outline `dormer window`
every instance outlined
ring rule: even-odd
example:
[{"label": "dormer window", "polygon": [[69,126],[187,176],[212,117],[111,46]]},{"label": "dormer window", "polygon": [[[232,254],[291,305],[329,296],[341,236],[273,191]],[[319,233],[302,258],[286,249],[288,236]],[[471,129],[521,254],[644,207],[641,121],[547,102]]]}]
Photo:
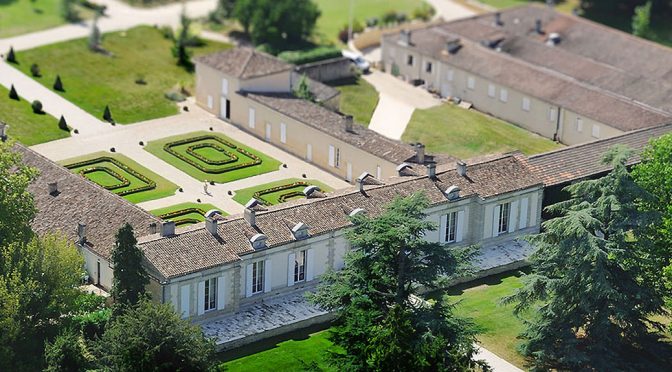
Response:
[{"label": "dormer window", "polygon": [[365,210],[361,208],[357,208],[350,212],[349,215],[350,217],[354,217],[365,212]]},{"label": "dormer window", "polygon": [[308,226],[302,222],[297,223],[292,229],[292,233],[294,237],[296,240],[300,240],[305,239],[309,237],[308,228]]},{"label": "dormer window", "polygon": [[454,200],[459,199],[460,195],[460,188],[457,186],[453,185],[448,188],[444,193],[448,200]]},{"label": "dormer window", "polygon": [[267,237],[263,234],[257,234],[250,238],[250,241],[254,249],[257,250],[266,248],[266,243]]}]

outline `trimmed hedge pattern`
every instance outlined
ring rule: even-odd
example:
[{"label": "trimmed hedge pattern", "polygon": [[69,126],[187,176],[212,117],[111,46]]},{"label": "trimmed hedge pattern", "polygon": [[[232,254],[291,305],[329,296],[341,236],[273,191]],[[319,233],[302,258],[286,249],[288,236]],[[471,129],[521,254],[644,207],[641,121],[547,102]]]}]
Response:
[{"label": "trimmed hedge pattern", "polygon": [[[184,139],[165,144],[163,148],[165,151],[205,173],[214,174],[219,174],[252,166],[258,165],[262,163],[262,159],[246,150],[216,136],[212,135],[204,135],[206,136],[201,136]],[[238,164],[215,168],[207,167],[199,163],[179,152],[173,149],[173,147],[200,141],[204,141],[205,140],[211,140],[216,141],[223,145],[232,149],[239,153],[244,155],[253,160],[251,161]],[[211,145],[208,147],[215,147],[210,144],[201,144],[204,145]],[[200,160],[200,155],[195,157]],[[197,144],[190,147],[200,146]],[[222,147],[217,145],[220,149]]]},{"label": "trimmed hedge pattern", "polygon": [[[206,143],[201,143],[189,147],[185,150],[188,154],[209,165],[223,165],[235,162],[239,159],[236,155],[228,151],[223,147],[216,144]],[[194,151],[202,148],[212,148],[224,154],[229,159],[223,160],[212,160]]]},{"label": "trimmed hedge pattern", "polygon": [[[151,190],[156,188],[156,183],[152,180],[141,174],[118,160],[111,157],[104,156],[104,157],[95,158],[71,164],[64,166],[68,169],[74,169],[89,165],[94,165],[103,162],[110,162],[122,170],[144,182],[146,185],[121,191],[112,191],[121,196],[128,195],[144,191]],[[116,178],[129,181],[124,177],[106,167],[98,165],[97,168],[105,168]],[[76,172],[85,177],[85,171],[95,167],[90,167]],[[123,186],[115,187],[115,190]]]},{"label": "trimmed hedge pattern", "polygon": [[158,217],[165,220],[168,219],[172,219],[175,223],[176,226],[184,225],[189,224],[195,224],[200,222],[199,220],[192,218],[185,218],[179,219],[179,217],[193,213],[197,213],[204,216],[206,212],[199,208],[186,208],[159,215]]},{"label": "trimmed hedge pattern", "polygon": [[[263,205],[269,206],[273,204],[268,200],[263,197],[266,195],[295,188],[299,186],[306,187],[310,185],[309,183],[301,181],[297,181],[292,183],[273,187],[266,189],[260,190],[254,193],[253,196],[256,199]],[[278,198],[278,202],[282,203],[292,198],[299,196],[303,196],[303,191],[292,191],[285,193],[281,194]]]},{"label": "trimmed hedge pattern", "polygon": [[106,186],[100,185],[108,190],[113,190],[129,186],[131,182],[127,178],[109,168],[102,166],[93,166],[79,171],[80,174],[84,175],[97,172],[102,172],[106,173],[119,181],[119,183],[112,185]]}]

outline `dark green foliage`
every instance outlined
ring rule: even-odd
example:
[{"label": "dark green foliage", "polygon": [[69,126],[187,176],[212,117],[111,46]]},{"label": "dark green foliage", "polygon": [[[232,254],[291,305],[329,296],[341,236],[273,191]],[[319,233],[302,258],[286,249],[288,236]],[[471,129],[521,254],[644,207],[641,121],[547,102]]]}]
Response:
[{"label": "dark green foliage", "polygon": [[34,113],[38,114],[42,114],[43,112],[43,107],[42,103],[38,100],[35,100],[31,103],[31,107]]},{"label": "dark green foliage", "polygon": [[10,88],[9,94],[9,98],[11,99],[18,100],[16,101],[20,100],[19,96],[13,84],[12,84]]},{"label": "dark green foliage", "polygon": [[73,320],[81,331],[84,337],[88,340],[93,340],[101,338],[104,333],[107,324],[111,318],[112,314],[112,309],[101,309],[95,311],[73,317]]},{"label": "dark green foliage", "polygon": [[110,123],[114,123],[114,119],[113,118],[110,110],[109,105],[106,105],[104,110],[103,117],[104,120]]},{"label": "dark green foliage", "polygon": [[614,167],[608,175],[600,179],[583,181],[566,187],[572,199],[549,206],[548,211],[560,216],[544,222],[542,233],[529,239],[538,248],[530,259],[534,273],[524,277],[524,287],[504,301],[516,303],[515,312],[537,306],[537,316],[530,321],[522,336],[526,340],[521,351],[539,371],[555,368],[562,370],[658,370],[671,361],[669,352],[657,341],[660,325],[650,320],[651,314],[664,314],[662,298],[646,278],[648,257],[651,247],[643,227],[658,223],[657,213],[639,209],[640,202],[651,200],[651,196],[639,187],[629,175],[626,164],[631,152],[619,146],[609,151],[603,160]]},{"label": "dark green foliage", "polygon": [[267,43],[275,47],[291,44],[297,44],[309,38],[313,31],[317,20],[320,14],[319,8],[310,0],[238,0],[233,13],[243,27],[246,33],[250,35],[253,42],[257,45]]},{"label": "dark green foliage", "polygon": [[395,199],[379,217],[373,219],[359,214],[353,218],[354,227],[347,235],[353,249],[345,256],[345,267],[341,272],[329,271],[323,277],[316,294],[311,296],[311,300],[336,313],[337,317],[332,332],[331,340],[346,352],[331,355],[340,370],[466,371],[476,367],[480,363],[473,361],[475,334],[471,323],[452,314],[453,306],[442,301],[426,302],[417,297],[421,286],[428,290],[437,289],[445,279],[462,272],[472,249],[450,249],[437,243],[426,242],[423,232],[436,229],[434,224],[425,220],[424,210],[430,205],[427,197],[419,193],[409,197]]},{"label": "dark green foliage", "polygon": [[38,65],[34,63],[33,63],[30,68],[31,74],[34,77],[41,77],[41,73]]},{"label": "dark green foliage", "polygon": [[16,59],[15,52],[12,46],[10,49],[6,58],[6,61],[12,63],[18,63]]},{"label": "dark green foliage", "polygon": [[87,351],[81,336],[77,333],[71,330],[67,330],[58,335],[52,343],[47,343],[45,349],[45,357],[47,366],[44,371],[47,372],[73,372],[84,371],[91,367],[91,362],[87,356]]},{"label": "dark green foliage", "polygon": [[61,15],[65,21],[73,23],[80,20],[79,14],[75,7],[77,0],[61,0]]},{"label": "dark green foliage", "polygon": [[414,19],[419,19],[423,21],[428,21],[436,14],[436,10],[430,5],[427,3],[423,2],[421,5],[413,10],[412,17]]},{"label": "dark green foliage", "polygon": [[61,115],[58,124],[59,129],[66,131],[69,131],[70,129],[63,115]]},{"label": "dark green foliage", "polygon": [[193,71],[194,68],[190,53],[187,47],[193,42],[193,38],[189,35],[189,30],[191,23],[191,19],[189,19],[184,11],[183,11],[180,18],[181,26],[178,34],[174,41],[174,45],[172,49],[173,56],[177,59],[177,65],[184,67],[188,71]]},{"label": "dark green foliage", "polygon": [[101,50],[101,45],[102,39],[100,30],[98,26],[98,16],[96,16],[93,21],[91,31],[89,38],[89,44],[88,42],[89,49],[96,52]]},{"label": "dark green foliage", "polygon": [[236,0],[218,0],[216,9],[209,14],[209,19],[214,22],[218,23],[222,23],[225,19],[233,17],[235,7],[236,3]]},{"label": "dark green foliage", "polygon": [[646,4],[636,7],[632,19],[632,34],[644,38],[649,38],[651,31],[650,27],[651,13],[651,8],[652,4],[649,0]]},{"label": "dark green foliage", "polygon": [[312,101],[316,98],[310,89],[306,75],[304,73],[301,77],[295,89],[294,90],[294,94],[299,98]]},{"label": "dark green foliage", "polygon": [[291,51],[284,51],[279,53],[277,57],[289,63],[299,65],[328,59],[341,57],[342,53],[340,49],[332,46],[321,46],[319,47],[307,50]]},{"label": "dark green foliage", "polygon": [[63,92],[65,91],[61,80],[60,75],[57,75],[55,81],[53,85],[53,89],[57,91]]},{"label": "dark green foliage", "polygon": [[[0,141],[0,247],[11,242],[28,242],[33,234],[30,225],[36,214],[36,210],[32,194],[27,191],[28,185],[37,177],[38,171],[25,165],[22,161],[22,157],[18,153],[11,151],[13,144],[11,140],[4,142]],[[2,262],[0,262],[0,273],[2,266]]]},{"label": "dark green foliage", "polygon": [[116,236],[116,243],[111,256],[111,262],[114,268],[113,275],[113,282],[112,295],[116,303],[121,306],[132,306],[138,303],[141,298],[147,295],[144,287],[149,283],[149,277],[142,264],[143,253],[137,246],[137,241],[134,235],[132,226],[127,222],[118,232]]},{"label": "dark green foliage", "polygon": [[204,371],[209,369],[213,363],[214,343],[204,337],[200,327],[180,318],[169,304],[154,304],[147,300],[142,300],[139,304],[129,309],[122,314],[113,318],[100,341],[96,343],[95,352],[100,361],[100,365],[115,371]]}]

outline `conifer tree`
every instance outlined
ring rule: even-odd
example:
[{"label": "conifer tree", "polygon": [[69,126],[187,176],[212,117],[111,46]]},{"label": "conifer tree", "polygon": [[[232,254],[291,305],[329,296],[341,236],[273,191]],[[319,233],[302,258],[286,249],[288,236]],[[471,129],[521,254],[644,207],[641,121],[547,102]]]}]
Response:
[{"label": "conifer tree", "polygon": [[17,62],[14,49],[12,48],[14,47],[10,47],[10,49],[6,58],[7,62],[13,63],[17,63]]},{"label": "conifer tree", "polygon": [[16,90],[13,84],[12,84],[10,88],[9,94],[9,98],[11,99],[18,100],[16,101],[20,100],[20,99]]},{"label": "conifer tree", "polygon": [[116,236],[116,244],[111,257],[114,268],[114,275],[112,293],[113,298],[118,305],[125,306],[133,306],[137,304],[140,299],[146,296],[145,286],[149,283],[148,275],[142,264],[143,253],[137,246],[137,242],[131,225],[127,223],[118,232]]},{"label": "conifer tree", "polygon": [[650,241],[642,232],[642,227],[657,223],[657,213],[637,209],[641,201],[651,197],[634,182],[626,167],[631,151],[618,146],[605,154],[604,162],[612,165],[613,169],[608,175],[599,179],[582,181],[564,188],[572,197],[549,207],[548,211],[559,217],[543,222],[543,232],[529,239],[538,248],[530,259],[534,272],[524,278],[524,286],[513,295],[504,299],[504,303],[516,303],[515,311],[518,315],[523,309],[538,307],[536,315],[528,323],[522,336],[526,341],[522,348],[523,354],[531,359],[535,369],[584,370],[656,370],[664,366],[669,354],[663,344],[657,342],[656,330],[661,330],[660,324],[651,321],[651,314],[664,314],[662,297],[642,279],[645,268],[643,264],[650,249]]},{"label": "conifer tree", "polygon": [[57,75],[53,86],[53,89],[57,91],[64,92],[64,90],[63,85],[61,80],[60,75]]},{"label": "conifer tree", "polygon": [[61,115],[58,123],[58,127],[62,130],[67,131],[71,130],[70,129],[63,115]]},{"label": "conifer tree", "polygon": [[114,123],[114,120],[111,114],[111,112],[109,106],[110,105],[106,105],[103,115],[103,119],[110,123]]}]

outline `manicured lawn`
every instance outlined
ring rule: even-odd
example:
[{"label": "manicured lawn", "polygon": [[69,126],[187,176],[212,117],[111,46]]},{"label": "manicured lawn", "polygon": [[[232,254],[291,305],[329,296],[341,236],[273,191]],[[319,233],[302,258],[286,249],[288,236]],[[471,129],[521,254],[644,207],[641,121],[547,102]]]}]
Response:
[{"label": "manicured lawn", "polygon": [[[252,198],[254,197],[256,192],[260,192],[259,197],[265,201],[269,202],[272,206],[282,202],[278,199],[284,195],[285,201],[305,198],[302,193],[303,189],[309,185],[314,185],[319,187],[322,191],[327,192],[331,191],[332,189],[319,181],[294,178],[295,179],[287,179],[260,185],[244,189],[236,190],[233,199],[239,203],[244,205]],[[303,184],[278,191],[265,193],[264,190],[279,186],[289,185],[296,182],[303,183]]]},{"label": "manicured lawn", "polygon": [[[145,149],[156,156],[200,181],[213,181],[219,183],[224,183],[261,174],[278,170],[281,163],[273,158],[230,139],[224,135],[211,132],[195,132],[182,135],[165,138],[147,143]],[[202,136],[214,136],[239,148],[253,156],[254,158],[231,148],[218,141],[211,139],[198,140],[171,146],[172,150],[201,166],[218,172],[206,172],[168,152],[164,149],[164,145],[178,141],[196,138]],[[218,165],[207,164],[203,159],[213,162],[231,160],[231,155],[235,155],[238,159],[229,163]],[[244,164],[252,164],[256,158],[262,163],[252,165],[237,169],[222,172],[218,171]],[[195,146],[218,146],[227,152],[223,152],[214,147],[202,147],[194,149],[190,153],[189,148]],[[193,152],[201,156],[194,156]]]},{"label": "manicured lawn", "polygon": [[[349,1],[320,0],[314,0],[321,11],[321,15],[317,22],[317,29],[316,31],[318,38],[324,42],[333,42],[339,44],[338,33],[344,26],[348,24],[349,16]],[[357,0],[353,2],[353,14],[354,18],[364,25],[367,18],[376,17],[380,18],[386,12],[392,10],[405,13],[410,17],[413,10],[421,5],[422,0]]]},{"label": "manicured lawn", "polygon": [[29,146],[54,140],[71,136],[69,132],[59,129],[57,119],[47,114],[37,114],[33,113],[30,102],[22,99],[18,101],[8,98],[9,90],[0,85],[0,121],[7,123],[10,127],[8,131],[8,135],[22,143]]},{"label": "manicured lawn", "polygon": [[25,33],[36,31],[57,26],[65,22],[60,13],[61,4],[61,0],[8,0],[6,1],[0,1],[0,38],[4,38]]},{"label": "manicured lawn", "polygon": [[472,110],[462,109],[450,103],[428,109],[415,111],[402,137],[405,142],[420,142],[425,144],[428,152],[443,153],[463,158],[467,158],[479,155],[519,150],[528,155],[552,150],[562,146],[550,140],[503,121]]},{"label": "manicured lawn", "polygon": [[266,371],[270,369],[278,371],[337,371],[338,369],[329,365],[327,352],[334,349],[333,344],[328,340],[329,330],[311,334],[309,338],[302,340],[290,340],[279,343],[273,348],[237,359],[220,364],[219,371]]},{"label": "manicured lawn", "polygon": [[[164,37],[159,30],[145,25],[122,32],[104,34],[102,46],[114,55],[109,56],[89,51],[87,38],[49,45],[17,53],[18,68],[30,76],[30,66],[34,63],[39,65],[42,75],[37,81],[51,89],[57,74],[61,77],[65,92],[57,92],[64,97],[98,118],[102,118],[105,106],[109,105],[113,119],[119,123],[126,124],[177,114],[178,109],[177,105],[163,96],[166,92],[183,86],[189,91],[193,91],[194,75],[177,66],[171,51],[172,42]],[[193,56],[209,53],[230,47],[230,45],[207,41],[205,46],[191,49]],[[147,84],[142,85],[135,82],[142,77]]]},{"label": "manicured lawn", "polygon": [[[228,214],[211,204],[203,203],[183,203],[150,211],[154,215],[166,220],[175,221],[177,226],[187,226],[195,223],[204,221],[204,214],[213,209],[216,209],[223,213],[221,214],[225,216]],[[171,216],[163,216],[161,215],[172,214]]]},{"label": "manicured lawn", "polygon": [[[60,161],[59,163],[67,167],[73,164],[92,159],[97,159],[103,157],[107,157],[115,159],[139,174],[152,181],[156,184],[155,188],[128,194],[122,196],[129,201],[133,203],[138,203],[170,196],[174,194],[178,186],[154,173],[127,157],[117,153],[99,152],[84,156]],[[96,167],[104,167],[124,178],[120,179],[115,175],[101,170],[97,170],[83,175],[92,181],[104,187],[109,187],[120,184],[126,179],[130,184],[110,191],[118,194],[130,190],[149,185],[146,181],[121,168],[117,165],[105,159],[101,159],[101,161],[91,164],[83,165],[70,168],[74,173],[80,173],[87,168]]]},{"label": "manicured lawn", "polygon": [[379,100],[379,94],[374,87],[362,78],[356,79],[347,79],[330,82],[329,84],[337,89],[341,92],[340,99],[340,111],[347,114],[353,115],[355,121],[363,125],[368,126]]}]

